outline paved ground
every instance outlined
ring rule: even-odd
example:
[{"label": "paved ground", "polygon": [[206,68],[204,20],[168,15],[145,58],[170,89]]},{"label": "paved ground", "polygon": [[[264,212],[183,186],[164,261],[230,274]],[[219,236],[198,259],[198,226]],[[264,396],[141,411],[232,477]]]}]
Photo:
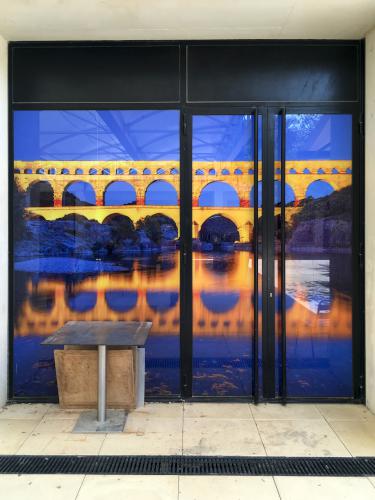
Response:
[{"label": "paved ground", "polygon": [[[57,405],[11,405],[0,411],[0,454],[175,454],[198,455],[236,455],[331,456],[356,456],[375,455],[375,417],[361,405],[270,405],[182,403],[162,404],[154,403],[131,413],[122,434],[70,434],[80,412],[60,410]],[[326,499],[375,499],[375,478],[210,477],[172,476],[22,476],[0,475],[0,494],[5,491],[7,500],[20,499],[65,499],[92,500],[105,498],[112,494],[118,498],[143,500],[160,499],[201,500],[218,499],[239,500],[252,498],[293,500]]]}]

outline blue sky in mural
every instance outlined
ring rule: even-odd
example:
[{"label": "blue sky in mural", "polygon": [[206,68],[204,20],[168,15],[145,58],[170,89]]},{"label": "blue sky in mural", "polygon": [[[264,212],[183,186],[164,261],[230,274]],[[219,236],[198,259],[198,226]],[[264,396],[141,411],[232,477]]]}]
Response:
[{"label": "blue sky in mural", "polygon": [[315,199],[326,196],[330,195],[334,190],[332,186],[327,182],[323,180],[316,180],[309,185],[306,194],[306,198],[307,198],[311,197]]},{"label": "blue sky in mural", "polygon": [[15,160],[31,161],[36,160],[85,160],[89,161],[120,160],[179,160],[179,111],[173,110],[123,110],[109,111],[73,110],[49,111],[14,111],[14,156]]},{"label": "blue sky in mural", "polygon": [[198,205],[201,207],[216,207],[240,207],[240,201],[237,193],[234,187],[227,183],[219,181],[215,181],[210,183],[203,188],[199,197]]},{"label": "blue sky in mural", "polygon": [[[352,122],[351,115],[339,114],[288,114],[286,118],[286,160],[352,160]],[[280,148],[277,148],[278,156],[280,160]]]},{"label": "blue sky in mural", "polygon": [[126,182],[122,181],[115,181],[110,184],[107,188],[104,194],[104,205],[112,206],[117,205],[117,206],[135,204],[136,202],[136,193],[134,187],[130,184]]},{"label": "blue sky in mural", "polygon": [[[137,110],[95,111],[81,110],[49,111],[14,111],[14,156],[17,160],[179,160],[179,112],[175,110]],[[351,115],[294,114],[287,116],[286,153],[287,160],[320,159],[349,160],[352,155],[351,132]],[[244,161],[253,159],[253,117],[249,115],[204,115],[193,117],[193,161]],[[275,147],[278,160],[280,147]],[[259,131],[259,143],[261,143],[261,125]],[[258,156],[261,160],[261,148]]]},{"label": "blue sky in mural", "polygon": [[[253,150],[253,135],[254,131],[253,116],[249,115],[199,115],[193,117],[193,161],[251,161],[254,159]],[[261,145],[261,119],[259,119],[258,135],[259,141]],[[259,148],[259,159],[261,159],[261,148]]]},{"label": "blue sky in mural", "polygon": [[[64,195],[66,196],[69,194],[76,198],[77,202],[80,202],[84,204],[95,205],[96,201],[96,196],[95,192],[93,188],[89,183],[82,181],[75,181],[70,184],[66,189]],[[71,202],[67,202],[66,205],[71,205]],[[65,204],[64,201],[64,196],[63,199],[63,204]]]},{"label": "blue sky in mural", "polygon": [[154,205],[169,206],[173,206],[178,204],[178,197],[177,192],[173,186],[167,182],[162,180],[157,180],[150,184],[146,191],[145,196],[145,205]]}]

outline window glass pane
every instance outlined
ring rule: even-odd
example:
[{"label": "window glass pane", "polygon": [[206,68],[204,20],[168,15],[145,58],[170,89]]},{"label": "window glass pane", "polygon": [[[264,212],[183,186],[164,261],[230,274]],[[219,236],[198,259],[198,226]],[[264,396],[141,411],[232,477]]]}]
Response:
[{"label": "window glass pane", "polygon": [[15,298],[14,321],[14,396],[47,396],[56,394],[56,381],[53,358],[53,347],[40,345],[42,341],[69,320],[118,320],[153,321],[153,326],[146,350],[146,390],[149,395],[179,394],[179,333],[180,327],[179,300],[179,261],[178,240],[180,235],[179,206],[179,112],[174,110],[94,111],[71,110],[67,111],[15,111],[14,116],[14,272]]},{"label": "window glass pane", "polygon": [[253,152],[254,132],[253,115],[207,115],[193,117],[193,327],[193,394],[208,396],[250,396],[252,392],[252,343],[254,323],[254,267],[253,263],[254,171],[254,156]]},{"label": "window glass pane", "polygon": [[287,390],[289,396],[352,397],[352,150],[352,121],[350,115],[318,114],[291,114],[286,116],[286,317],[287,343]]}]

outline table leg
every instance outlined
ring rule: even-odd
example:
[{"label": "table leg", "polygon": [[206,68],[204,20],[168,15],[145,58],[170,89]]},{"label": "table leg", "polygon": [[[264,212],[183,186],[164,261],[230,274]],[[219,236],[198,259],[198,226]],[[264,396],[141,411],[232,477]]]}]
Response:
[{"label": "table leg", "polygon": [[106,345],[98,345],[98,376],[97,399],[98,400],[97,411],[93,410],[82,412],[73,430],[74,433],[101,432],[122,432],[126,421],[126,415],[124,410],[118,410],[112,409],[106,410],[106,366],[107,362],[106,355]]},{"label": "table leg", "polygon": [[136,360],[136,404],[137,408],[144,406],[145,390],[145,348],[138,347],[136,350],[137,359]]},{"label": "table leg", "polygon": [[98,348],[98,404],[97,419],[100,425],[105,423],[106,417],[106,345],[99,345]]}]

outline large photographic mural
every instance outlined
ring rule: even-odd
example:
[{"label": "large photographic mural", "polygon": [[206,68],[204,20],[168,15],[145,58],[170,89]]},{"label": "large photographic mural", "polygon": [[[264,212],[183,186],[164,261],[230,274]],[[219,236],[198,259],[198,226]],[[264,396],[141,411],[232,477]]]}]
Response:
[{"label": "large photographic mural", "polygon": [[[48,396],[57,394],[52,347],[41,345],[41,341],[69,320],[126,320],[153,321],[153,326],[146,350],[146,391],[148,395],[172,395],[180,393],[180,269],[179,248],[180,226],[180,155],[179,112],[166,110],[118,111],[15,111],[14,116],[14,396]],[[286,279],[288,391],[291,396],[350,396],[352,392],[351,259],[351,118],[345,115],[287,115],[286,200]],[[261,259],[259,263],[259,297],[254,298],[254,187],[253,115],[202,115],[193,117],[192,227],[193,251],[193,394],[205,396],[251,396],[252,378],[252,339],[254,324],[254,299],[259,301],[259,322],[261,318]],[[280,270],[280,142],[275,140],[275,232],[276,270]],[[259,116],[258,229],[268,222],[262,219],[262,120]],[[280,364],[280,312],[278,308],[276,320],[277,383]],[[280,302],[279,280],[276,272],[277,306]],[[279,124],[276,120],[275,133],[278,138]]]},{"label": "large photographic mural", "polygon": [[146,390],[148,394],[175,394],[179,393],[179,226],[179,111],[18,111],[14,113],[14,269],[15,273],[14,392],[15,396],[43,396],[57,394],[52,348],[40,345],[42,340],[70,320],[133,320],[154,322],[147,347],[147,371]]}]

